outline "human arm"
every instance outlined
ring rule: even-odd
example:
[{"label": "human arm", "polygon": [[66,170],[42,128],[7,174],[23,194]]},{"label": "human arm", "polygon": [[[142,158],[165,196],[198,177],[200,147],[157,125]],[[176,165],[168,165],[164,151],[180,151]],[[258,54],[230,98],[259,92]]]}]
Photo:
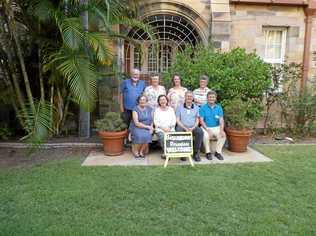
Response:
[{"label": "human arm", "polygon": [[180,127],[187,132],[191,131],[190,130],[189,128],[185,127],[182,123],[179,116],[178,118],[177,116],[176,120],[176,124]]},{"label": "human arm", "polygon": [[190,128],[188,128],[189,131],[193,131],[196,127],[198,127],[200,119],[198,118],[200,117],[196,117],[196,120],[194,126]]},{"label": "human arm", "polygon": [[150,125],[146,125],[140,122],[139,121],[138,117],[138,113],[135,111],[132,112],[133,121],[136,127],[145,129],[152,130],[152,126]]},{"label": "human arm", "polygon": [[221,116],[219,121],[220,125],[220,135],[221,137],[225,137],[224,127],[225,121],[224,123],[224,118],[222,117]]},{"label": "human arm", "polygon": [[176,124],[184,130],[184,131],[189,132],[188,128],[181,122],[181,106],[178,106],[176,110]]},{"label": "human arm", "polygon": [[120,111],[123,112],[124,112],[124,102],[123,93],[125,86],[124,80],[120,85],[119,92],[119,99]]},{"label": "human arm", "polygon": [[176,120],[176,116],[174,111],[175,110],[171,108],[169,109],[170,119],[170,126],[169,124],[170,130],[168,131],[173,131],[175,130],[176,122],[177,122]]},{"label": "human arm", "polygon": [[220,116],[219,120],[220,128],[220,135],[221,137],[225,137],[224,126],[225,124],[223,116],[224,116],[223,110],[221,106],[220,107],[219,116]]},{"label": "human arm", "polygon": [[124,112],[123,96],[122,92],[121,94],[120,92],[119,97],[120,111],[123,112]]},{"label": "human arm", "polygon": [[209,135],[209,137],[213,137],[214,135],[211,131],[211,130],[207,128],[207,126],[205,122],[205,112],[203,108],[204,107],[202,107],[199,112],[200,118],[200,123],[202,127]]}]

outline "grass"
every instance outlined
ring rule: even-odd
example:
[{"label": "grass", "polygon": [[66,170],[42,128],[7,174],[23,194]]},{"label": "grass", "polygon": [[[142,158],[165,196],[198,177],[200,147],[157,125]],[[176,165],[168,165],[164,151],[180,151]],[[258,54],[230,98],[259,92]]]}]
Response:
[{"label": "grass", "polygon": [[278,235],[282,234],[316,235],[316,145],[302,146],[277,146],[259,145],[255,147],[274,160],[274,162],[253,164],[200,166],[193,168],[186,166],[171,166],[166,169],[159,167],[80,167],[80,160],[54,161],[41,166],[0,170],[0,235],[7,235],[201,235]]}]

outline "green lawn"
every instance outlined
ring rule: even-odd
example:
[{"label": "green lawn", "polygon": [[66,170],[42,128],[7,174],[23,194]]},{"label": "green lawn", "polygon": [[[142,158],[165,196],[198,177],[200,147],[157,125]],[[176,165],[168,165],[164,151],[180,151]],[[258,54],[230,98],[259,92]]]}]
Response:
[{"label": "green lawn", "polygon": [[316,235],[316,145],[302,146],[259,146],[255,147],[272,158],[275,162],[252,164],[198,166],[194,168],[187,166],[170,166],[166,169],[159,167],[81,167],[79,159],[49,162],[41,166],[6,169],[0,169],[0,235],[145,235],[278,235],[283,234]]}]

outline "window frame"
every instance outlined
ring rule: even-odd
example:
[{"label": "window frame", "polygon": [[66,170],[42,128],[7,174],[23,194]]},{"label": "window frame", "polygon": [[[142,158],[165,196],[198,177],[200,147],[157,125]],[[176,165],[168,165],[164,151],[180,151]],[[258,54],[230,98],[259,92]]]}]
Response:
[{"label": "window frame", "polygon": [[[287,40],[287,27],[275,26],[263,26],[262,29],[264,36],[265,47],[264,50],[264,56],[263,58],[265,62],[273,64],[283,64],[285,61],[286,48]],[[280,58],[276,59],[267,58],[267,53],[268,47],[267,43],[268,43],[265,36],[265,31],[281,31],[281,53]]]}]

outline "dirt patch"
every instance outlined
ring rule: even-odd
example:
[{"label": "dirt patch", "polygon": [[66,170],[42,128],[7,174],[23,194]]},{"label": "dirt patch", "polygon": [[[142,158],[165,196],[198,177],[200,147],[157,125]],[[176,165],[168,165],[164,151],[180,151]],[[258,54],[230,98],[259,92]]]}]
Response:
[{"label": "dirt patch", "polygon": [[280,136],[266,135],[256,134],[256,135],[252,137],[251,142],[253,144],[316,144],[316,137],[310,137],[300,138],[289,136],[284,136],[286,135]]},{"label": "dirt patch", "polygon": [[81,148],[78,147],[74,148],[58,148],[42,149],[37,151],[30,154],[28,149],[22,148],[17,149],[7,148],[0,148],[0,168],[28,167],[37,165],[41,165],[50,161],[56,160],[77,159],[83,161],[91,150],[98,150],[98,148]]}]

